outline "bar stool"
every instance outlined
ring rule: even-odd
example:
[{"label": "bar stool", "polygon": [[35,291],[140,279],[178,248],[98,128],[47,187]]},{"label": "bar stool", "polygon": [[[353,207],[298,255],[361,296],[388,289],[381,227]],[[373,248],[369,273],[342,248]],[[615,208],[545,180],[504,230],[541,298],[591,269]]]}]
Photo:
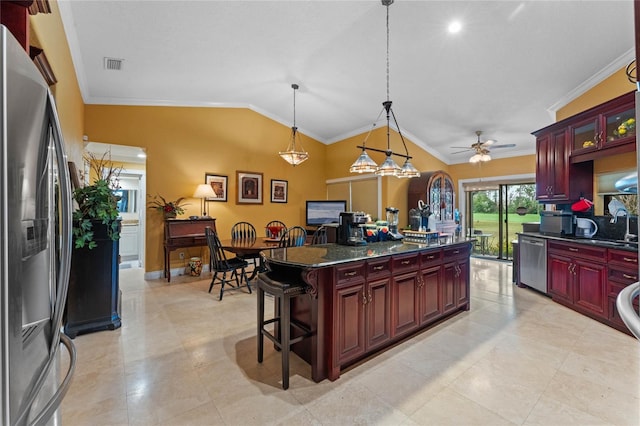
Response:
[{"label": "bar stool", "polygon": [[[258,342],[258,363],[263,363],[264,335],[281,351],[282,363],[282,386],[285,391],[289,386],[289,356],[291,346],[312,335],[312,330],[308,325],[291,318],[291,299],[300,296],[307,294],[307,285],[298,278],[294,279],[271,272],[259,273],[257,280],[258,320],[257,334]],[[265,293],[273,295],[276,301],[276,316],[268,320],[264,320]],[[302,334],[291,339],[292,327],[298,329]],[[276,323],[273,334],[264,328],[270,323]]]}]

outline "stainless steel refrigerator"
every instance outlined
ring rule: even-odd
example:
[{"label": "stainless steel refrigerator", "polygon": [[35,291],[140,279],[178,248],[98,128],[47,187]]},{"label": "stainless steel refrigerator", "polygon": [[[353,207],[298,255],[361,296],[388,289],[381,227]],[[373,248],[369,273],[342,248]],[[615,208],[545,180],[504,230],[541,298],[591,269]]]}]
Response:
[{"label": "stainless steel refrigerator", "polygon": [[[54,100],[43,78],[25,51],[6,28],[0,25],[0,281],[0,376],[1,425],[54,424],[57,418],[56,411],[69,385],[75,364],[75,349],[69,338],[60,332],[68,284],[71,252],[71,191],[66,157]],[[69,350],[69,355],[62,364],[60,347]]]}]

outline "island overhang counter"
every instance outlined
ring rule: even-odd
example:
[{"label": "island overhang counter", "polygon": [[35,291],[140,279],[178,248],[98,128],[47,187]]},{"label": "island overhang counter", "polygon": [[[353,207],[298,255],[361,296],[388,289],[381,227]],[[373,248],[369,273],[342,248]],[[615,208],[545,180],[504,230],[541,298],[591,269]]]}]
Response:
[{"label": "island overhang counter", "polygon": [[309,297],[298,297],[292,300],[291,317],[312,326],[313,336],[294,345],[292,350],[311,365],[313,381],[318,382],[328,377],[332,381],[339,378],[341,370],[413,335],[461,311],[469,310],[470,256],[473,239],[459,239],[447,244],[421,244],[392,241],[372,243],[364,246],[349,246],[329,244],[272,249],[260,253],[268,270],[302,280],[309,286]]}]

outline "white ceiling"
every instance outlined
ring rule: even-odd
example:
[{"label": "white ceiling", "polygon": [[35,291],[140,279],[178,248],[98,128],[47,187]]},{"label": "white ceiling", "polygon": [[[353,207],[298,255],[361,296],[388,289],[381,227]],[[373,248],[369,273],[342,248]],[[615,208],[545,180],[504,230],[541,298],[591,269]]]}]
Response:
[{"label": "white ceiling", "polygon": [[[291,127],[293,119],[293,82],[301,86],[296,95],[296,123],[303,133],[328,144],[368,130],[378,115],[386,98],[386,8],[378,1],[126,1],[58,0],[85,104],[247,107]],[[515,148],[491,151],[494,158],[534,153],[534,139],[529,133],[554,122],[554,111],[634,59],[633,1],[420,1],[398,0],[390,8],[390,97],[402,133],[430,153],[449,164],[465,162],[472,153],[453,154],[452,146],[466,146],[476,141],[475,130],[484,130],[483,139],[496,139],[499,144],[516,144]],[[124,59],[121,71],[105,70],[104,57]],[[463,29],[459,34],[449,34],[446,27],[453,18],[462,21]],[[273,151],[284,149],[287,141],[273,141]]]}]

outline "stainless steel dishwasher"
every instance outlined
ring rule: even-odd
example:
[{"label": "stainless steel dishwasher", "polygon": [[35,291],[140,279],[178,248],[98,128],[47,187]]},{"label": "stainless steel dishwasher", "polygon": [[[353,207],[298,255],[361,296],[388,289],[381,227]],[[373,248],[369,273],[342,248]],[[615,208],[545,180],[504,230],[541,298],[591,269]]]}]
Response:
[{"label": "stainless steel dishwasher", "polygon": [[547,244],[546,239],[528,235],[519,234],[520,261],[519,265],[520,271],[520,283],[535,289],[547,295]]}]

